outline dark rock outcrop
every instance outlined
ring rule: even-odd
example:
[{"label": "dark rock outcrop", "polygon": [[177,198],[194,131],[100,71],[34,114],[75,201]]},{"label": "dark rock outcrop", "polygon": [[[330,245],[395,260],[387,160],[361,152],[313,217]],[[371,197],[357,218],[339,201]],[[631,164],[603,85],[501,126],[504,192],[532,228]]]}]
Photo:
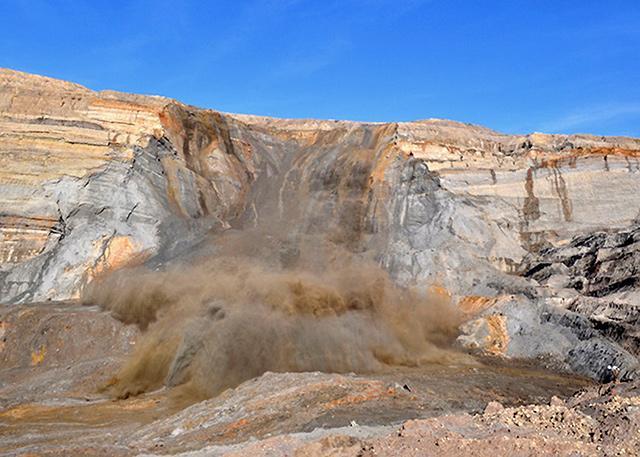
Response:
[{"label": "dark rock outcrop", "polygon": [[[638,334],[640,286],[640,226],[634,224],[622,229],[595,232],[575,237],[564,245],[544,249],[535,255],[531,255],[523,262],[522,271],[523,276],[534,280],[541,285],[541,292],[550,298],[546,301],[555,301],[556,307],[565,308],[564,314],[575,316],[567,322],[579,333],[584,335],[581,339],[592,343],[598,337],[617,343],[636,357],[640,354],[640,342]],[[626,357],[625,363],[603,355],[606,365],[619,365],[628,370],[633,361]],[[585,364],[594,364],[597,359],[591,351],[584,351]],[[606,379],[607,373],[602,370],[597,378]]]}]

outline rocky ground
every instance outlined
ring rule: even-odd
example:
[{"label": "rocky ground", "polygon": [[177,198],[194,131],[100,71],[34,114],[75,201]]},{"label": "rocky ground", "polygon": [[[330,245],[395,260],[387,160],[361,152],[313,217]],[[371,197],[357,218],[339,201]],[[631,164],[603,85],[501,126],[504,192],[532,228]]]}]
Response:
[{"label": "rocky ground", "polygon": [[[368,375],[307,373],[268,373],[204,402],[189,397],[189,392],[165,389],[125,400],[113,400],[100,391],[135,344],[138,332],[134,325],[125,326],[104,312],[70,303],[13,306],[2,315],[4,344],[0,394],[4,407],[0,413],[0,451],[5,455],[100,455],[173,454],[196,455],[426,455],[485,455],[497,449],[502,453],[584,455],[632,450],[637,442],[640,401],[636,384],[595,385],[584,379],[553,374],[519,365],[500,366],[488,361],[460,358],[459,362],[411,369],[392,368],[388,372]],[[585,389],[573,398],[574,391]]]},{"label": "rocky ground", "polygon": [[[0,413],[0,452],[4,455],[186,455],[192,456],[253,455],[277,456],[302,455],[378,456],[435,455],[636,455],[640,439],[640,388],[637,382],[595,385],[583,379],[562,376],[523,367],[494,365],[475,361],[457,365],[430,366],[412,370],[396,369],[374,375],[306,373],[266,373],[212,399],[193,403],[186,392],[163,390],[124,400],[109,400],[96,387],[108,381],[113,369],[113,358],[104,359],[105,354],[131,343],[132,334],[120,330],[110,346],[92,349],[90,343],[81,341],[82,325],[109,335],[111,326],[122,325],[103,312],[79,309],[74,304],[48,305],[40,307],[19,307],[3,318],[10,330],[6,335],[12,367],[1,370],[3,409]],[[16,349],[15,338],[22,338],[19,320],[38,329],[50,358]],[[82,323],[50,337],[63,316]],[[88,351],[74,351],[76,342],[88,346]],[[55,358],[62,348],[70,357]]]},{"label": "rocky ground", "polygon": [[591,388],[565,401],[554,396],[549,403],[516,407],[505,407],[497,402],[490,402],[481,414],[446,415],[435,418],[408,421],[397,427],[389,427],[385,430],[356,426],[339,430],[320,431],[304,434],[291,434],[234,446],[212,446],[199,451],[182,454],[191,456],[246,455],[285,456],[289,455],[376,456],[485,456],[508,455],[536,456],[541,455],[581,456],[602,455],[637,455],[640,443],[640,401],[637,384]]}]

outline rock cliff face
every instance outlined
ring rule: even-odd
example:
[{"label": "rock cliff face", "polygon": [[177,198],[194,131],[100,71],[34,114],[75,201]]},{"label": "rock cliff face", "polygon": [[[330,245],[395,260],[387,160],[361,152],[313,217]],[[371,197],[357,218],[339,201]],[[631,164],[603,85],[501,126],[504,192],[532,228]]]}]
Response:
[{"label": "rock cliff face", "polygon": [[[9,304],[77,298],[82,288],[100,274],[137,264],[161,265],[191,250],[211,232],[248,227],[265,220],[294,221],[286,230],[305,234],[321,227],[350,252],[369,252],[399,283],[424,285],[452,298],[471,318],[459,340],[462,345],[486,354],[514,357],[549,357],[564,368],[602,379],[610,363],[622,365],[630,377],[636,368],[637,274],[637,229],[632,229],[640,211],[640,140],[582,135],[505,135],[477,126],[440,120],[385,124],[275,119],[202,110],[166,98],[91,91],[76,84],[0,69],[0,301]],[[602,356],[593,362],[594,351]]]},{"label": "rock cliff face", "polygon": [[178,241],[171,235],[176,231],[195,236],[214,226],[223,224],[244,206],[243,194],[247,192],[252,162],[248,149],[232,143],[225,118],[215,112],[190,112],[183,106],[161,98],[108,93],[97,94],[74,84],[4,70],[0,74],[0,146],[2,165],[2,237],[0,248],[2,267],[1,297],[5,303],[77,297],[81,287],[101,272],[148,259],[162,250],[170,250]]},{"label": "rock cliff face", "polygon": [[[262,238],[269,246],[249,246],[256,250],[276,251],[283,268],[299,256],[300,244],[320,233],[341,253],[375,262],[399,285],[415,287],[453,302],[465,317],[456,346],[494,360],[523,360],[603,381],[636,378],[639,368],[640,266],[640,139],[581,135],[505,135],[481,127],[442,120],[379,124],[337,121],[287,120],[201,110],[167,98],[92,91],[75,84],[0,68],[0,421],[9,428],[0,432],[0,452],[90,453],[187,452],[211,444],[205,454],[338,451],[342,455],[384,455],[430,440],[434,454],[495,452],[492,440],[503,439],[505,450],[540,447],[554,453],[619,451],[639,438],[625,420],[637,421],[637,384],[629,388],[630,395],[601,397],[594,390],[565,404],[507,409],[495,404],[478,416],[456,415],[459,410],[479,412],[493,396],[507,404],[547,400],[553,394],[566,396],[586,380],[474,363],[412,371],[405,368],[369,376],[305,373],[269,373],[177,414],[171,398],[162,392],[113,403],[98,391],[140,342],[140,330],[76,301],[86,286],[111,273],[134,265],[160,271],[209,256],[227,235],[262,226],[279,236]],[[198,338],[182,348],[186,364],[197,350]],[[418,418],[395,434],[384,424]],[[224,310],[213,304],[211,319],[224,319]],[[511,438],[499,431],[506,427],[524,435]],[[338,437],[317,427],[342,427]],[[549,442],[537,438],[541,428],[551,433]],[[443,418],[423,420],[441,412],[457,413]],[[242,444],[251,434],[261,441]]]}]

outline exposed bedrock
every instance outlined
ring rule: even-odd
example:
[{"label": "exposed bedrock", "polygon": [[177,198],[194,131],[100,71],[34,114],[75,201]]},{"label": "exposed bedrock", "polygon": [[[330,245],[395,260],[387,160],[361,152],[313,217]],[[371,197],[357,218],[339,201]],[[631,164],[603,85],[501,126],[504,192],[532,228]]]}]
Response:
[{"label": "exposed bedrock", "polygon": [[[563,245],[547,248],[537,253],[529,255],[522,264],[521,273],[541,285],[539,290],[554,310],[562,309],[560,322],[575,323],[589,331],[585,334],[601,335],[608,341],[600,344],[601,360],[623,367],[623,373],[637,370],[637,364],[628,356],[611,363],[608,354],[611,340],[635,357],[640,356],[640,341],[638,332],[640,291],[639,287],[640,261],[640,227],[637,223],[625,228],[595,232],[575,237]],[[590,344],[594,344],[595,339],[582,337]],[[606,378],[606,373],[601,373],[600,378]]]},{"label": "exposed bedrock", "polygon": [[399,283],[427,288],[456,302],[470,317],[459,343],[485,354],[504,357],[549,359],[549,363],[599,379],[606,379],[608,364],[622,365],[625,376],[632,376],[637,362],[637,232],[630,228],[640,212],[640,140],[582,135],[505,135],[481,127],[441,120],[383,124],[305,120],[284,120],[200,110],[166,98],[93,91],[71,83],[0,69],[0,302],[7,304],[78,298],[82,288],[99,276],[126,266],[145,264],[160,268],[177,258],[204,253],[198,244],[213,232],[270,224],[291,239],[320,230],[330,235],[331,242],[359,255],[370,256]]}]

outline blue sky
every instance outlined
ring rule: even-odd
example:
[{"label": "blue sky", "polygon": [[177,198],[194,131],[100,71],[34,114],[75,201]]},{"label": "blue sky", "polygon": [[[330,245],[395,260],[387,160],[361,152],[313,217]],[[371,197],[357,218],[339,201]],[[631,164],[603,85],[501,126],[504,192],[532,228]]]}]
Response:
[{"label": "blue sky", "polygon": [[640,0],[464,0],[329,0],[129,1],[1,0],[0,5],[0,66],[71,80],[97,90],[108,89],[169,96],[194,105],[226,111],[287,117],[333,118],[372,121],[402,121],[439,117],[480,124],[513,134],[533,131],[640,136]]}]

